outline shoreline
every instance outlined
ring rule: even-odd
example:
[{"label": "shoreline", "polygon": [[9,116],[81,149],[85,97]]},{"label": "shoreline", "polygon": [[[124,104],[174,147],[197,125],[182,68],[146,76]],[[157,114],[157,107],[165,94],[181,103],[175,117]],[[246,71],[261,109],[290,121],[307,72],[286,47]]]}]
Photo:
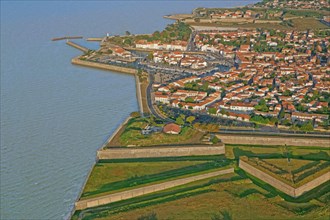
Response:
[{"label": "shoreline", "polygon": [[131,118],[131,116],[128,116],[116,129],[112,134],[109,134],[108,138],[104,142],[100,148],[98,148],[95,154],[95,158],[94,162],[91,167],[91,168],[86,176],[85,180],[81,188],[79,193],[74,202],[73,207],[69,215],[67,216],[69,216],[68,220],[70,220],[76,211],[76,203],[79,202],[79,201],[87,183],[94,168],[98,162],[99,160],[98,153],[99,151],[104,149],[107,145],[117,134],[122,128]]}]

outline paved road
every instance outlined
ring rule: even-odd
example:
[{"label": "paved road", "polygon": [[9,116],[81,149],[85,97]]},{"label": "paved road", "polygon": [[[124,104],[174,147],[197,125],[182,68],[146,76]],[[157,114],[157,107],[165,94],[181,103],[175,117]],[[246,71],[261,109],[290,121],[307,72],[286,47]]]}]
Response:
[{"label": "paved road", "polygon": [[158,113],[155,109],[153,103],[151,95],[152,91],[152,86],[154,79],[154,77],[152,73],[149,73],[149,84],[147,88],[147,100],[148,106],[152,114],[158,118],[166,121],[167,122],[173,122],[173,120],[169,118],[165,118],[163,117],[159,114]]},{"label": "paved road", "polygon": [[218,134],[241,134],[255,136],[265,135],[266,136],[284,136],[303,137],[309,137],[314,138],[312,137],[319,138],[329,138],[329,142],[330,140],[330,133],[326,134],[319,132],[308,133],[308,134],[302,132],[286,131],[282,131],[280,130],[276,132],[267,132],[260,130],[247,130],[241,129],[243,130],[233,129],[220,129],[219,132],[215,132]]}]

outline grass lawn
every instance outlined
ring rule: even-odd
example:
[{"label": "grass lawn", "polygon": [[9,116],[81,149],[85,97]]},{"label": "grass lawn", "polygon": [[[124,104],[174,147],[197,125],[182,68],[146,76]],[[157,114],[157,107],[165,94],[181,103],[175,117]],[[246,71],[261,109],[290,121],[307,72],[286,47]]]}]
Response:
[{"label": "grass lawn", "polygon": [[[145,128],[146,126],[150,124],[150,118],[131,118],[126,125],[123,126],[110,143],[108,143],[107,147],[120,146],[152,146],[156,145],[179,144],[193,144],[200,143],[204,133],[197,130],[191,127],[183,127],[179,135],[166,134],[162,132],[153,133],[149,135],[145,135],[141,134],[141,130]],[[161,127],[165,124],[158,124],[156,125]]]},{"label": "grass lawn", "polygon": [[288,172],[295,170],[304,166],[312,163],[314,163],[308,160],[291,159],[289,163],[287,159],[265,159],[266,162],[273,164],[278,167],[282,169],[287,171]]},{"label": "grass lawn", "polygon": [[156,145],[177,144],[199,143],[204,133],[196,130],[190,127],[183,127],[179,135],[166,134],[161,132],[155,133],[150,134],[152,135],[145,135],[141,134],[141,128],[146,124],[141,125],[140,122],[134,122],[127,126],[125,130],[121,135],[119,139],[122,146],[134,145],[135,146],[151,146]]}]

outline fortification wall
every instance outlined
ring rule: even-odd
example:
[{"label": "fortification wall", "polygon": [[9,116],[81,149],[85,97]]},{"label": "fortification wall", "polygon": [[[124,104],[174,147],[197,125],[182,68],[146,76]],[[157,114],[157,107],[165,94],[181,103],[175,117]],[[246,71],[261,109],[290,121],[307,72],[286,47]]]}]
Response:
[{"label": "fortification wall", "polygon": [[215,22],[219,21],[220,22],[238,23],[240,22],[251,23],[255,20],[251,18],[213,18],[212,21]]},{"label": "fortification wall", "polygon": [[296,189],[295,188],[295,193],[296,197],[297,197],[317,187],[330,180],[330,172],[328,172],[324,174],[323,175],[318,177],[311,181],[301,186]]},{"label": "fortification wall", "polygon": [[255,23],[280,23],[283,21],[279,20],[255,20]]},{"label": "fortification wall", "polygon": [[222,170],[195,176],[179,179],[166,182],[134,189],[108,195],[89,199],[81,200],[75,203],[75,209],[80,210],[84,209],[98,206],[131,198],[163,190],[174,187],[192,182],[216,176],[235,172],[233,168]]},{"label": "fortification wall", "polygon": [[326,147],[330,147],[330,142],[328,138],[310,138],[306,137],[286,136],[265,136],[267,135],[260,136],[256,135],[236,134],[216,134],[217,137],[225,144],[238,144],[261,145],[280,145],[303,146],[313,146]]},{"label": "fortification wall", "polygon": [[256,177],[261,180],[269,184],[283,192],[293,197],[295,196],[295,189],[291,186],[280,181],[266,173],[258,169],[241,159],[239,161],[239,167],[245,171]]},{"label": "fortification wall", "polygon": [[225,145],[198,145],[196,146],[192,145],[190,146],[168,146],[138,147],[130,148],[132,147],[122,148],[110,148],[101,150],[97,152],[98,159],[108,159],[129,158],[139,158],[162,157],[171,157],[182,156],[205,155],[214,155],[225,154]]},{"label": "fortification wall", "polygon": [[283,192],[292,197],[298,197],[307,192],[313,189],[330,180],[330,172],[328,172],[303,185],[297,188],[295,188],[279,180],[249,164],[249,163],[241,159],[239,161],[239,167],[250,174],[267,183],[279,190]]},{"label": "fortification wall", "polygon": [[80,59],[76,57],[77,58],[73,58],[71,61],[72,64],[84,66],[93,68],[97,68],[107,70],[119,72],[122,72],[132,74],[136,74],[137,72],[137,70],[132,68],[121,67],[107,64],[98,63],[84,60],[80,60]]}]

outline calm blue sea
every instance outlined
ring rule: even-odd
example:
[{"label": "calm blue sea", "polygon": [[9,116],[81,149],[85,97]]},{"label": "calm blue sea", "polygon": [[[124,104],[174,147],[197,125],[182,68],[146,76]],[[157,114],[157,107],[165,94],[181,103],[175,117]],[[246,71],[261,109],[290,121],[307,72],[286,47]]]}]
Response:
[{"label": "calm blue sea", "polygon": [[[68,35],[81,35],[85,37],[100,37],[106,34],[123,34],[127,30],[133,33],[147,33],[162,29],[172,21],[163,19],[162,16],[173,13],[189,13],[194,7],[221,7],[240,6],[256,1],[217,1],[60,1],[1,1],[1,186],[0,219],[66,219],[69,214],[95,158],[96,151],[121,122],[133,111],[138,109],[135,92],[134,78],[128,75],[72,66],[69,60],[81,52],[68,46],[63,41],[51,42],[50,38]],[[98,47],[97,43],[79,42],[93,49]]]}]

